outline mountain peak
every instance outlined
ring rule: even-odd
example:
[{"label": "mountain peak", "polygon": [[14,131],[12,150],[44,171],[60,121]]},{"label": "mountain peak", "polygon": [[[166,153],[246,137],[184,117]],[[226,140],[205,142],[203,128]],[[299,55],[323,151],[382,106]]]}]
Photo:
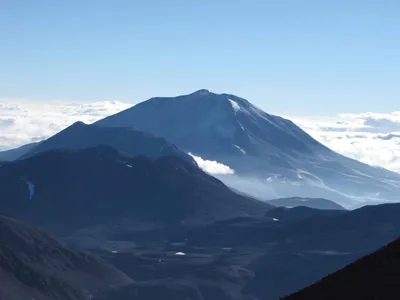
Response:
[{"label": "mountain peak", "polygon": [[78,121],[74,123],[70,126],[76,126],[74,127],[83,126],[88,125],[86,124],[82,121]]},{"label": "mountain peak", "polygon": [[197,95],[202,96],[207,95],[212,93],[208,90],[206,89],[201,89],[197,91],[196,91],[190,95]]}]

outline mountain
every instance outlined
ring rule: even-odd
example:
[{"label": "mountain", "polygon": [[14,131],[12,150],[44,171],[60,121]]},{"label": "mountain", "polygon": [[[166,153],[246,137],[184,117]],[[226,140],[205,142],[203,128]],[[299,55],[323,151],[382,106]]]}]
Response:
[{"label": "mountain", "polygon": [[297,197],[293,197],[289,198],[282,198],[270,200],[267,202],[275,206],[282,207],[280,206],[292,208],[293,207],[303,206],[311,208],[329,210],[343,210],[344,208],[336,203],[332,201],[326,199],[316,198],[306,198]]},{"label": "mountain", "polygon": [[[367,165],[338,154],[318,142],[289,120],[266,113],[246,100],[231,94],[216,94],[204,89],[188,95],[167,98],[159,97],[149,99],[126,110],[99,121],[95,124],[106,127],[123,126],[133,126],[137,129],[165,138],[185,152],[189,152],[208,160],[215,160],[229,166],[235,170],[237,175],[249,179],[255,178],[267,187],[271,187],[279,197],[292,197],[296,196],[331,199],[348,208],[352,208],[370,203],[378,204],[387,201],[395,201],[400,191],[400,174]],[[235,188],[243,190],[247,188],[235,186]]]},{"label": "mountain", "polygon": [[57,150],[41,153],[33,157],[4,164],[0,169],[0,210],[6,213],[42,226],[60,234],[66,234],[79,229],[97,225],[113,227],[126,220],[162,225],[175,225],[184,222],[188,224],[201,224],[228,218],[249,215],[261,215],[271,208],[269,204],[235,193],[218,180],[202,171],[198,166],[185,158],[174,156],[163,156],[157,159],[139,156],[133,158],[124,155],[112,148],[105,146],[100,146],[81,150]]},{"label": "mountain", "polygon": [[92,295],[112,287],[120,286],[133,283],[128,277],[114,268],[89,254],[72,250],[55,240],[48,234],[41,230],[4,215],[0,215],[0,300],[18,300],[25,299],[48,300],[54,299],[65,300],[90,300]]},{"label": "mountain", "polygon": [[306,300],[321,299],[397,299],[400,297],[399,281],[400,279],[400,239],[398,239],[373,253],[363,257],[355,262],[336,272],[331,274],[312,285],[302,290],[281,299],[294,300],[308,299]]},{"label": "mountain", "polygon": [[12,161],[17,159],[23,155],[24,155],[30,151],[37,146],[40,142],[35,142],[37,143],[33,143],[27,144],[17,148],[4,151],[1,151],[0,154],[0,161]]},{"label": "mountain", "polygon": [[99,146],[109,146],[114,148],[128,156],[136,156],[141,155],[153,158],[169,155],[173,155],[180,157],[189,161],[194,162],[192,158],[164,139],[159,137],[155,137],[150,134],[141,132],[131,127],[105,128],[94,125],[88,125],[81,122],[77,122],[67,128],[37,145],[20,157],[21,159],[31,157],[36,154],[51,150],[62,149],[82,149]]}]

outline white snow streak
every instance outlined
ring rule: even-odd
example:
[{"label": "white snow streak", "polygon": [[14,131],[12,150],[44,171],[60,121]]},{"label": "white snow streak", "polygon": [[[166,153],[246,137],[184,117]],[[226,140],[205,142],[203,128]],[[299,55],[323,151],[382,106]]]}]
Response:
[{"label": "white snow streak", "polygon": [[239,150],[244,154],[246,154],[246,151],[244,149],[237,145],[234,145],[234,147],[235,147]]},{"label": "white snow streak", "polygon": [[27,184],[29,192],[29,200],[32,200],[33,197],[35,192],[35,185],[31,182],[22,178],[23,181]]},{"label": "white snow streak", "polygon": [[233,100],[229,99],[230,103],[231,103],[232,107],[235,111],[236,112],[240,111],[241,108],[240,107],[237,102],[236,102]]}]

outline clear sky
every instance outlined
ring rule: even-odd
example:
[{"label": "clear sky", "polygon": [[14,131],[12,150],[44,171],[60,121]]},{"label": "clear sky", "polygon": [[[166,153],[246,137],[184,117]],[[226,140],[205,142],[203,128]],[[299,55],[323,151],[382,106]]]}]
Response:
[{"label": "clear sky", "polygon": [[171,96],[188,93],[204,88],[217,92],[225,92],[244,97],[272,113],[299,114],[334,114],[338,112],[389,111],[400,110],[400,0],[274,0],[125,0],[0,0],[0,98],[25,98],[35,100],[99,101],[103,100],[136,101],[145,100],[153,96]]}]

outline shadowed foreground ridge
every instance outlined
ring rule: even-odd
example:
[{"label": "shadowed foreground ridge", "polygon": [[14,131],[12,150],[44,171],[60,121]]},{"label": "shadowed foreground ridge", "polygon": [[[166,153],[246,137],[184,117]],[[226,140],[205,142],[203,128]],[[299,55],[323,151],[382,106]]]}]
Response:
[{"label": "shadowed foreground ridge", "polygon": [[7,163],[0,170],[0,192],[2,196],[0,203],[0,210],[9,214],[42,226],[56,233],[66,234],[89,226],[102,225],[108,226],[126,220],[132,220],[162,224],[199,223],[208,223],[213,221],[252,214],[259,215],[264,213],[273,206],[251,198],[236,194],[218,180],[202,171],[196,164],[176,156],[165,156],[155,159],[140,156],[132,158],[123,155],[113,148],[102,146],[83,150],[58,150],[42,153],[28,159]]},{"label": "shadowed foreground ridge", "polygon": [[313,285],[289,296],[282,298],[286,300],[339,299],[400,299],[400,293],[399,285],[400,279],[400,239],[398,239],[375,252],[360,259],[340,270],[324,278]]},{"label": "shadowed foreground ridge", "polygon": [[67,300],[77,300],[90,299],[91,295],[114,286],[129,284],[131,280],[121,272],[86,253],[74,251],[66,247],[41,230],[4,215],[0,215],[0,300],[20,300],[25,299],[48,300],[52,299]]}]

